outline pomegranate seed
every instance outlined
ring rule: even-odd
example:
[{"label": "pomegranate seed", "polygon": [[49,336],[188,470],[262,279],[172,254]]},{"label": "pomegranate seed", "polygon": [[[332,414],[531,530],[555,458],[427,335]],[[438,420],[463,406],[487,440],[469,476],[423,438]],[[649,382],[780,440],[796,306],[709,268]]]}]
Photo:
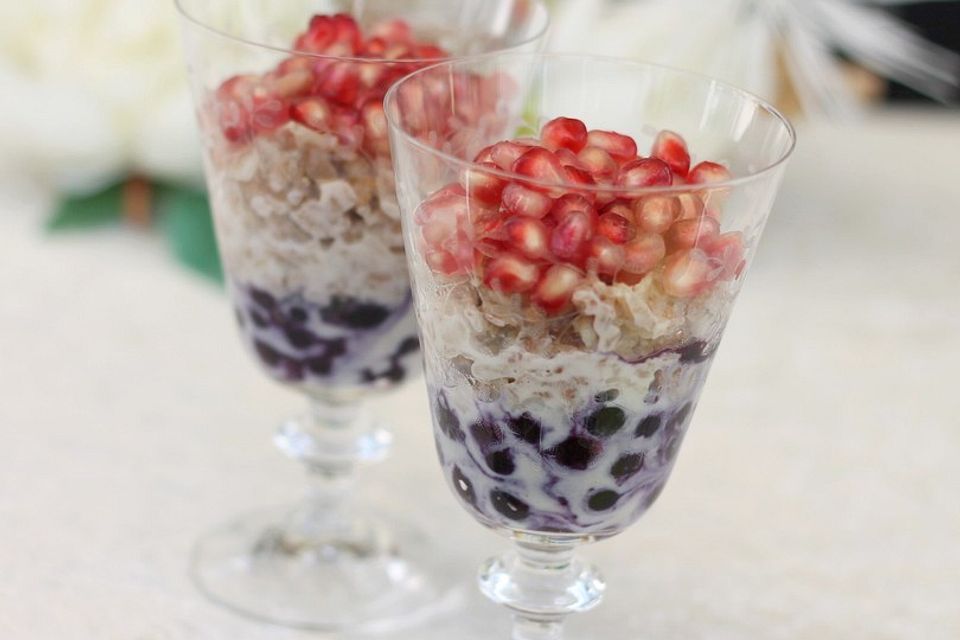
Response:
[{"label": "pomegranate seed", "polygon": [[505,171],[511,171],[518,160],[522,156],[531,148],[514,142],[505,141],[496,144],[489,148],[490,160],[500,168]]},{"label": "pomegranate seed", "polygon": [[506,212],[516,215],[539,219],[547,215],[553,205],[553,200],[546,195],[534,190],[525,187],[517,183],[509,183],[502,193],[502,205]]},{"label": "pomegranate seed", "polygon": [[[580,185],[584,187],[591,187],[597,185],[591,174],[586,170],[573,166],[568,165],[563,167],[568,182],[573,184]],[[594,195],[587,189],[577,192],[584,194],[585,197],[591,198]]]},{"label": "pomegranate seed", "polygon": [[312,129],[322,132],[328,132],[331,127],[331,110],[329,106],[323,99],[314,97],[304,99],[298,102],[291,107],[290,112],[292,119]]},{"label": "pomegranate seed", "polygon": [[381,58],[389,46],[389,42],[381,37],[371,37],[365,44],[363,53],[369,56]]},{"label": "pomegranate seed", "polygon": [[591,221],[587,213],[580,211],[571,211],[558,225],[552,232],[550,240],[550,248],[554,256],[560,259],[581,262],[584,257],[586,245],[592,235]]},{"label": "pomegranate seed", "polygon": [[315,61],[313,58],[304,56],[296,56],[284,60],[277,66],[276,70],[279,75],[284,75],[296,71],[306,70],[307,71],[312,71],[314,66]]},{"label": "pomegranate seed", "polygon": [[700,218],[704,213],[704,204],[700,197],[696,194],[690,193],[681,193],[675,197],[680,207],[680,212],[678,216],[680,220]]},{"label": "pomegranate seed", "polygon": [[556,200],[551,211],[552,216],[557,222],[562,222],[570,212],[576,211],[587,213],[592,222],[597,216],[596,210],[590,202],[583,195],[577,194],[567,194]]},{"label": "pomegranate seed", "polygon": [[265,98],[255,98],[251,114],[251,124],[254,130],[259,133],[271,131],[287,123],[290,119],[290,107],[286,101],[272,97]]},{"label": "pomegranate seed", "polygon": [[361,86],[371,92],[367,99],[382,98],[386,91],[388,83],[384,81],[389,71],[388,66],[382,63],[357,63],[358,73],[358,78]]},{"label": "pomegranate seed", "polygon": [[[459,184],[448,186],[436,192],[421,204],[415,215],[416,222],[424,227],[424,233],[433,233],[432,227],[437,226],[442,227],[446,225],[451,234],[461,223],[467,219],[468,211],[466,193]],[[445,234],[439,240],[445,239],[450,234]]]},{"label": "pomegranate seed", "polygon": [[637,275],[645,274],[653,270],[666,254],[666,247],[663,239],[659,234],[648,233],[640,236],[624,246],[625,254],[624,264],[622,268],[625,272]]},{"label": "pomegranate seed", "polygon": [[302,35],[296,40],[295,49],[313,53],[324,53],[335,40],[337,33],[336,27],[333,20],[330,16],[320,15],[316,15],[311,20],[307,32]]},{"label": "pomegranate seed", "polygon": [[460,271],[459,263],[456,257],[447,251],[443,250],[436,250],[425,252],[425,259],[429,267],[435,272],[447,276],[457,275]]},{"label": "pomegranate seed", "polygon": [[345,105],[353,105],[357,98],[360,81],[357,65],[351,62],[339,61],[331,65],[327,71],[325,76],[319,83],[319,93],[329,99]]},{"label": "pomegranate seed", "polygon": [[620,200],[615,200],[608,204],[601,210],[601,214],[615,214],[624,218],[631,222],[635,221],[634,211],[628,203],[628,201]]},{"label": "pomegranate seed", "polygon": [[679,216],[680,205],[677,199],[664,196],[652,196],[637,200],[634,206],[634,211],[638,226],[647,232],[663,234],[672,226]]},{"label": "pomegranate seed", "polygon": [[[506,185],[506,181],[501,178],[481,169],[466,169],[462,175],[461,182],[471,197],[485,204],[496,204],[500,202],[501,195]],[[488,169],[498,170],[497,165],[492,163],[483,163],[478,166]]]},{"label": "pomegranate seed", "polygon": [[654,142],[651,155],[667,164],[675,176],[683,177],[687,175],[690,169],[690,157],[686,143],[681,136],[671,131],[665,130],[660,132]]},{"label": "pomegranate seed", "polygon": [[598,147],[589,146],[581,150],[577,157],[585,169],[590,172],[597,181],[608,183],[613,181],[616,177],[619,171],[619,166],[615,159],[605,150]]},{"label": "pomegranate seed", "polygon": [[391,43],[409,43],[413,40],[411,28],[408,23],[401,19],[394,19],[379,23],[371,28],[368,35],[372,38],[379,38]]},{"label": "pomegranate seed", "polygon": [[712,258],[719,260],[722,265],[722,271],[719,279],[727,279],[739,277],[745,267],[743,235],[738,232],[730,232],[711,238],[705,245],[706,252]]},{"label": "pomegranate seed", "polygon": [[241,101],[249,100],[258,86],[260,78],[254,75],[238,75],[230,78],[223,82],[217,90],[218,97],[225,100],[231,99]]},{"label": "pomegranate seed", "polygon": [[705,253],[698,249],[685,249],[672,254],[667,257],[661,279],[661,283],[665,292],[672,296],[680,298],[692,298],[708,291],[723,269],[717,260],[712,259]]},{"label": "pomegranate seed", "polygon": [[314,80],[313,73],[308,69],[296,69],[286,72],[278,72],[268,75],[266,81],[266,89],[272,94],[279,98],[285,99],[299,96],[307,94],[313,86]]},{"label": "pomegranate seed", "polygon": [[363,141],[364,133],[364,129],[360,122],[360,113],[352,108],[348,107],[340,107],[336,105],[332,105],[331,110],[331,131],[335,133],[340,143],[346,145],[354,147],[358,146]]},{"label": "pomegranate seed", "polygon": [[626,253],[624,248],[601,235],[597,235],[590,241],[588,264],[592,264],[598,273],[605,275],[615,276],[622,268],[625,260]]},{"label": "pomegranate seed", "polygon": [[365,130],[364,143],[365,148],[375,155],[388,155],[390,150],[388,136],[388,128],[382,101],[378,100],[369,100],[361,107],[360,120]]},{"label": "pomegranate seed", "polygon": [[474,156],[473,161],[475,163],[482,163],[493,162],[493,155],[492,153],[493,145],[484,148]]},{"label": "pomegranate seed", "polygon": [[582,121],[570,118],[560,117],[547,122],[541,130],[541,140],[548,149],[555,151],[562,148],[577,153],[587,144],[587,129]]},{"label": "pomegranate seed", "polygon": [[636,237],[637,231],[628,219],[615,213],[610,212],[600,215],[597,228],[597,234],[604,237],[614,243],[620,245],[624,244]]},{"label": "pomegranate seed", "polygon": [[672,175],[669,167],[663,161],[653,158],[646,158],[632,161],[623,166],[619,175],[618,184],[628,188],[640,188],[662,186],[668,186],[672,184]]},{"label": "pomegranate seed", "polygon": [[[711,162],[701,162],[692,169],[688,175],[688,180],[691,184],[706,185],[727,181],[732,179],[732,175],[728,169],[722,165]],[[709,189],[704,192],[702,196],[705,206],[720,206],[726,198],[728,194],[728,189]]]},{"label": "pomegranate seed", "polygon": [[546,184],[553,184],[558,185],[565,182],[566,176],[564,169],[555,155],[546,149],[540,148],[534,148],[528,150],[519,157],[513,165],[512,172],[531,178],[545,184],[544,186],[536,185],[530,185],[541,190],[546,189]]},{"label": "pomegranate seed", "polygon": [[605,151],[618,161],[622,161],[634,159],[637,154],[637,146],[635,141],[628,136],[614,132],[598,130],[591,130],[587,136],[587,145],[593,147],[597,147]]},{"label": "pomegranate seed", "polygon": [[699,219],[681,220],[674,223],[666,234],[665,238],[668,247],[671,252],[682,249],[689,249],[704,246],[719,234],[719,224],[713,219],[709,217],[703,217]]},{"label": "pomegranate seed", "polygon": [[520,254],[533,259],[540,259],[546,257],[549,251],[548,244],[548,231],[546,227],[541,221],[531,218],[514,218],[504,223],[503,232],[505,237]]},{"label": "pomegranate seed", "polygon": [[561,148],[555,151],[555,153],[564,167],[574,167],[585,170],[586,168],[579,160],[578,156],[568,149],[566,148]]},{"label": "pomegranate seed", "polygon": [[548,313],[554,314],[560,312],[568,306],[574,292],[583,280],[581,272],[567,265],[559,264],[550,267],[537,285],[532,295],[532,301]]},{"label": "pomegranate seed", "polygon": [[362,37],[359,26],[354,18],[348,14],[338,13],[331,18],[335,34],[333,43],[325,52],[331,55],[354,55],[363,50],[363,44]]},{"label": "pomegranate seed", "polygon": [[496,257],[487,265],[484,275],[484,283],[493,290],[509,294],[526,292],[536,286],[540,274],[537,266],[522,257],[508,253]]}]

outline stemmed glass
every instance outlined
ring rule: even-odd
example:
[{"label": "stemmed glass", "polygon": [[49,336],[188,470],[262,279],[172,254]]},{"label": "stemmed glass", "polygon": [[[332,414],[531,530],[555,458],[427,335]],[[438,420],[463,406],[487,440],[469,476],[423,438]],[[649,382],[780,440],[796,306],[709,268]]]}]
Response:
[{"label": "stemmed glass", "polygon": [[596,570],[575,557],[579,545],[619,534],[641,516],[660,495],[672,469],[733,304],[759,240],[795,140],[791,125],[774,109],[753,96],[703,76],[641,63],[581,56],[504,54],[442,63],[410,75],[392,88],[385,101],[439,459],[449,486],[478,522],[511,538],[514,550],[483,565],[478,576],[482,593],[514,612],[514,640],[560,638],[564,617],[599,603],[605,585]]},{"label": "stemmed glass", "polygon": [[275,438],[278,448],[307,467],[313,483],[308,497],[296,506],[247,514],[207,534],[197,545],[192,570],[203,591],[216,601],[251,616],[286,625],[324,629],[371,627],[413,618],[440,601],[450,585],[442,580],[442,545],[404,518],[359,506],[350,491],[357,466],[384,458],[391,444],[391,434],[363,408],[365,399],[396,388],[419,371],[421,359],[406,265],[382,100],[391,83],[430,61],[486,51],[538,49],[547,27],[546,10],[538,0],[293,0],[178,0],[203,145],[207,179],[229,291],[244,342],[269,377],[307,396],[309,411],[283,424]]}]

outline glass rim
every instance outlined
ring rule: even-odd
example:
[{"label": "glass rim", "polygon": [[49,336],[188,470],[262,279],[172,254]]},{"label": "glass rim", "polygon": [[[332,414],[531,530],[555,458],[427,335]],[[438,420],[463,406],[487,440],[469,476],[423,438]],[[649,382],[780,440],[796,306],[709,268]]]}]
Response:
[{"label": "glass rim", "polygon": [[[575,191],[604,194],[608,193],[653,194],[686,193],[699,188],[719,189],[736,187],[756,180],[782,167],[793,156],[797,143],[796,128],[785,115],[768,101],[751,92],[702,73],[650,62],[619,57],[568,53],[534,52],[513,52],[505,51],[443,60],[410,73],[392,85],[384,96],[384,110],[390,129],[407,142],[436,157],[456,165],[465,170],[471,170],[548,189],[567,188]],[[771,114],[785,129],[790,143],[774,161],[759,169],[724,180],[703,185],[687,184],[663,186],[631,187],[599,184],[587,185],[573,181],[551,182],[537,179],[511,171],[490,167],[476,161],[463,159],[432,146],[411,135],[392,115],[390,105],[398,102],[397,96],[401,86],[419,76],[441,68],[480,62],[499,57],[507,57],[549,60],[571,60],[615,63],[640,69],[654,69],[707,82],[731,92],[752,103]]]},{"label": "glass rim", "polygon": [[[208,23],[193,14],[186,6],[190,0],[174,0],[174,5],[182,18],[193,25],[218,37],[243,45],[298,57],[305,57],[320,60],[329,60],[373,64],[410,64],[414,63],[434,65],[446,61],[461,59],[457,57],[399,58],[366,57],[333,55],[304,51],[293,48],[270,44],[232,34]],[[510,52],[530,44],[544,37],[551,25],[550,15],[543,0],[528,0],[540,9],[545,19],[536,33],[505,48],[468,57],[476,57]]]}]

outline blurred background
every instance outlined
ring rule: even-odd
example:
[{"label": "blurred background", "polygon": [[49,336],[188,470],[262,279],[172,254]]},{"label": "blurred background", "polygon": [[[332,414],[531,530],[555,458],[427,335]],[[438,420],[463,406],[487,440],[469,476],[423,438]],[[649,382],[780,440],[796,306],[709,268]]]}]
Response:
[{"label": "blurred background", "polygon": [[[589,619],[620,631],[607,636],[576,620],[570,637],[795,638],[960,638],[960,471],[960,403],[953,360],[960,354],[960,215],[960,108],[960,2],[877,0],[555,0],[552,49],[632,57],[699,70],[761,94],[782,108],[798,125],[800,145],[670,488],[646,521],[595,551],[614,584],[609,602]],[[249,625],[207,605],[186,582],[185,560],[197,531],[256,500],[279,502],[301,487],[295,470],[265,446],[274,420],[292,408],[295,398],[265,381],[243,354],[219,286],[221,275],[206,198],[175,10],[170,0],[1,0],[0,16],[0,435],[0,638],[133,638],[140,640],[292,638],[300,635]],[[496,542],[460,513],[431,467],[413,471],[401,460],[431,450],[422,389],[415,385],[381,405],[405,430],[396,458],[376,473],[393,479],[400,505],[426,490],[418,506],[449,523],[466,549],[464,576]],[[432,632],[467,638],[465,627],[439,624]]]}]

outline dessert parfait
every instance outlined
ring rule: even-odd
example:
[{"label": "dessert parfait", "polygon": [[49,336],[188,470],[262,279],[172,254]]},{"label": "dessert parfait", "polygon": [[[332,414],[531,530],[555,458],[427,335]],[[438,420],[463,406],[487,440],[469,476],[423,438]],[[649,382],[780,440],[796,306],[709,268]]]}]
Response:
[{"label": "dessert parfait", "polygon": [[247,343],[271,377],[317,395],[331,390],[395,386],[419,366],[420,357],[382,102],[388,87],[424,62],[445,57],[448,52],[429,38],[418,38],[403,19],[386,20],[364,31],[352,16],[316,15],[292,46],[300,54],[287,58],[265,73],[232,76],[209,95],[201,115],[206,135],[209,180],[219,242],[238,321]]},{"label": "dessert parfait", "polygon": [[418,260],[413,260],[438,450],[446,479],[460,500],[487,526],[544,534],[602,537],[622,531],[649,508],[665,484],[692,415],[745,264],[745,237],[725,224],[725,189],[710,186],[732,178],[725,165],[701,158],[693,160],[682,136],[662,130],[641,154],[634,138],[613,131],[591,130],[580,120],[560,117],[546,123],[537,137],[505,140],[481,150],[459,181],[436,190],[417,207],[409,230]]}]

